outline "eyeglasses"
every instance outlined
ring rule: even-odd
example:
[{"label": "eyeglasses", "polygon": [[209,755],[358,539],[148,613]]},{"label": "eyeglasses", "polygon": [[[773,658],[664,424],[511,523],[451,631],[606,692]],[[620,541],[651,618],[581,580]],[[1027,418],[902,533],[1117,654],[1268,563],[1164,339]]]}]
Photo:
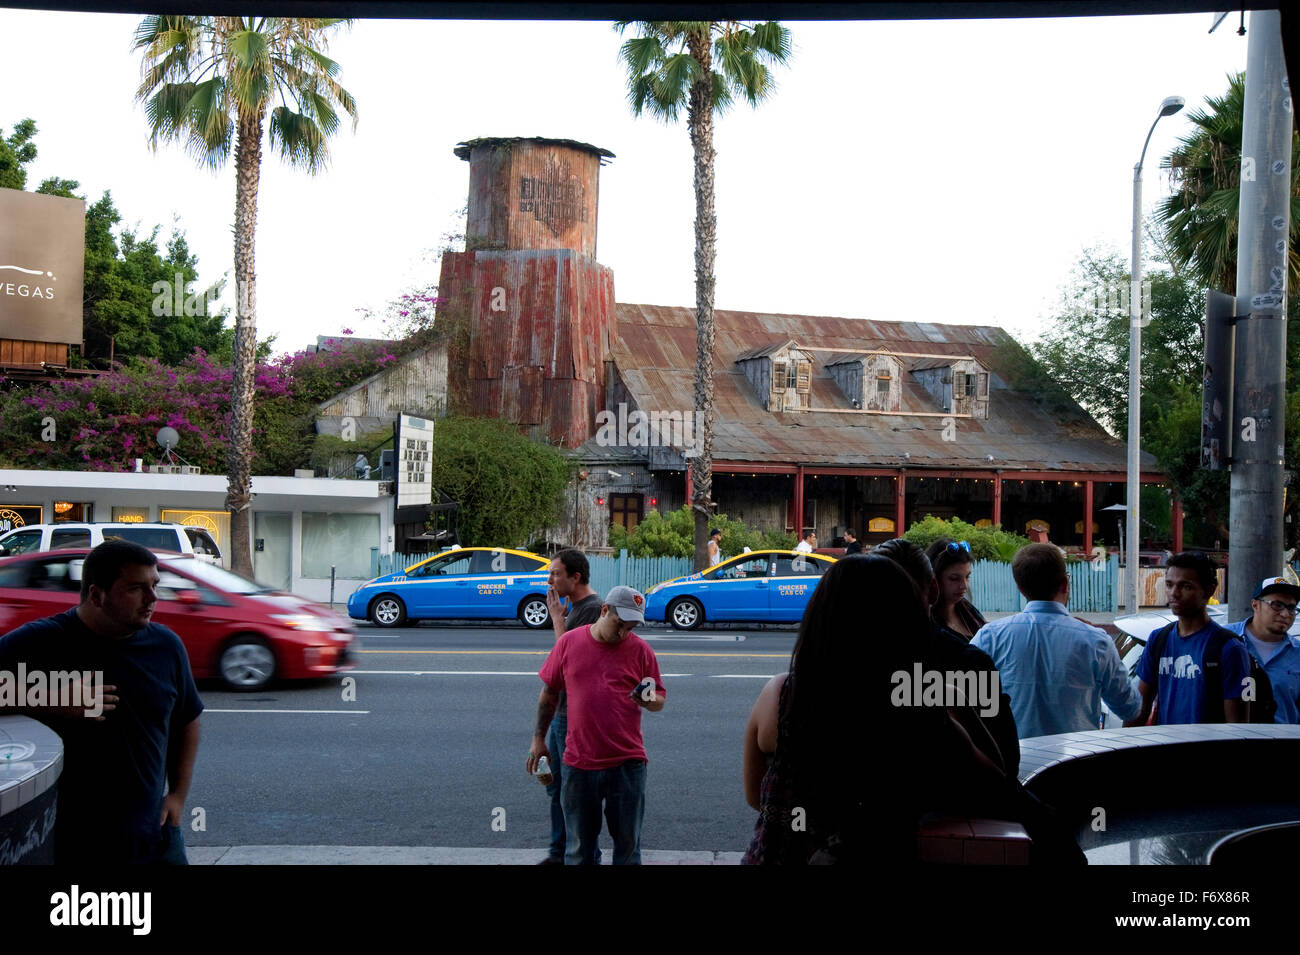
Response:
[{"label": "eyeglasses", "polygon": [[961,541],[957,542],[950,542],[947,546],[947,550],[955,552],[963,551],[970,555],[971,549],[969,543],[965,541]]},{"label": "eyeglasses", "polygon": [[1262,600],[1260,601],[1270,607],[1275,613],[1295,617],[1297,613],[1297,604],[1288,604],[1273,600]]}]

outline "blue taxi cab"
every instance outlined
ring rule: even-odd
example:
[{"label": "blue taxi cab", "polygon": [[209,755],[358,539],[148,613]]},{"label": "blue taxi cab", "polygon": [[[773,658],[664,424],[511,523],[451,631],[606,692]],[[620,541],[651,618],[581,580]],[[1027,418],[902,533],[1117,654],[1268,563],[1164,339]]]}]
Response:
[{"label": "blue taxi cab", "polygon": [[647,593],[646,619],[665,622],[678,629],[694,630],[704,622],[796,622],[801,619],[805,608],[822,575],[835,562],[835,558],[819,554],[805,554],[788,550],[764,550],[749,552],[727,560],[703,572],[659,583]]},{"label": "blue taxi cab", "polygon": [[391,628],[425,619],[518,619],[532,630],[551,626],[546,600],[549,559],[529,552],[501,548],[469,547],[447,550],[393,574],[378,577],[360,586],[350,597],[347,605],[350,618],[371,620],[378,627]]}]

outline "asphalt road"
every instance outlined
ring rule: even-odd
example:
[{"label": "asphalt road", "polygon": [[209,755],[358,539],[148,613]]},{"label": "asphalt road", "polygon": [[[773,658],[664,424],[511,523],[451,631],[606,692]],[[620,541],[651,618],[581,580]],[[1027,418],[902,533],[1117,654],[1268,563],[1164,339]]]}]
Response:
[{"label": "asphalt road", "polygon": [[[186,842],[193,846],[286,845],[363,845],[545,848],[549,838],[549,805],[543,787],[523,771],[541,685],[536,675],[552,643],[551,634],[508,624],[447,626],[427,624],[384,632],[363,624],[354,688],[343,679],[279,685],[255,694],[228,693],[211,683],[199,687],[207,709],[202,719],[202,740],[187,808],[202,810],[205,832],[187,827]],[[748,844],[756,814],[744,802],[741,778],[741,734],[752,704],[766,677],[786,669],[795,637],[794,628],[705,630],[689,636],[660,627],[641,630],[657,653],[669,699],[662,713],[643,713],[642,724],[649,760],[647,804],[642,843],[644,849],[742,851]]]}]

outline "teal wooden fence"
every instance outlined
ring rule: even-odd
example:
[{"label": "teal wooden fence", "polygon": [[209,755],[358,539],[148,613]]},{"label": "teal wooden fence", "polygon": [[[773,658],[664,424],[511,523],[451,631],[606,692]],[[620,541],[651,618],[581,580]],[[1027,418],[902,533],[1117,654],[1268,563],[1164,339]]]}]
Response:
[{"label": "teal wooden fence", "polygon": [[[624,549],[618,556],[589,555],[592,589],[603,595],[614,586],[621,584],[634,587],[643,593],[658,582],[693,573],[693,561],[689,558],[642,558],[630,557]],[[413,564],[432,556],[431,554],[378,554],[378,548],[371,548],[371,576],[376,577],[400,571]]]},{"label": "teal wooden fence", "polygon": [[625,549],[617,556],[589,556],[591,575],[590,587],[603,596],[615,585],[628,585],[644,593],[656,584],[665,580],[693,573],[693,561],[689,558],[661,557],[640,558],[629,556]]},{"label": "teal wooden fence", "polygon": [[[1088,561],[1067,561],[1067,568],[1070,578],[1070,600],[1068,609],[1072,612],[1116,612],[1118,605],[1118,555],[1110,555],[1104,563]],[[1026,602],[1016,587],[1009,563],[983,560],[973,562],[969,599],[982,612],[1018,612]]]},{"label": "teal wooden fence", "polygon": [[[659,582],[694,572],[692,559],[667,557],[647,558],[630,557],[624,549],[618,556],[589,556],[592,588],[602,596],[618,584],[631,586],[644,593]],[[1071,583],[1070,612],[1115,612],[1118,608],[1118,557],[1112,553],[1103,564],[1089,561],[1066,562]],[[1009,563],[982,560],[973,562],[969,599],[982,612],[1018,612],[1025,603],[1015,584]],[[371,576],[380,576],[398,571],[432,555],[426,554],[378,554],[378,548],[371,548]]]}]

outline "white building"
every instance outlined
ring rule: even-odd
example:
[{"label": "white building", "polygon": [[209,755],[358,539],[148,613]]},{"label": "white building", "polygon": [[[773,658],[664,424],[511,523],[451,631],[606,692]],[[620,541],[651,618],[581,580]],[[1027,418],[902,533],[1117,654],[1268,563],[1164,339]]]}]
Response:
[{"label": "white building", "polygon": [[[252,530],[255,576],[260,583],[326,603],[330,598],[331,567],[335,575],[334,602],[344,601],[360,581],[371,578],[372,554],[392,553],[394,501],[387,482],[303,477],[255,476],[252,480]],[[225,475],[183,475],[147,473],[0,469],[0,531],[27,524],[61,521],[168,521],[205,527],[227,555],[230,549],[229,515],[223,508],[227,485]]]}]

